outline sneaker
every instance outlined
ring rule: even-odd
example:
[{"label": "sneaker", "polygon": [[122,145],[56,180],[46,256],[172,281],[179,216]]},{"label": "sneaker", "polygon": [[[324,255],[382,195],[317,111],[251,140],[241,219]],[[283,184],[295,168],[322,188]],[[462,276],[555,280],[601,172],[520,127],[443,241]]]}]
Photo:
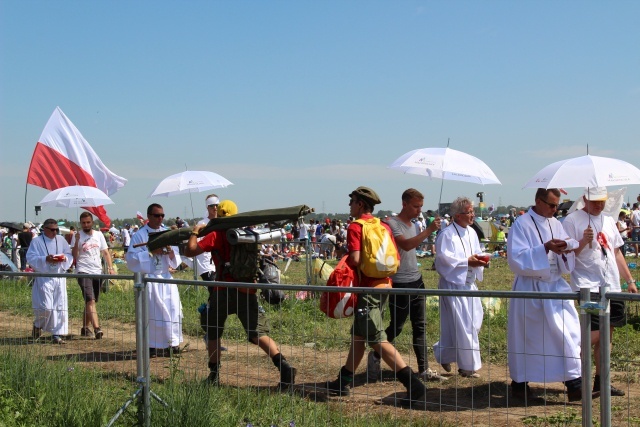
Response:
[{"label": "sneaker", "polygon": [[419,378],[423,380],[424,381],[444,381],[448,380],[448,378],[440,375],[437,371],[427,368],[426,370],[418,374]]},{"label": "sneaker", "polygon": [[66,343],[60,336],[56,335],[55,335],[53,336],[52,337],[52,342],[53,344],[57,344],[61,345]]},{"label": "sneaker", "polygon": [[[596,375],[594,379],[593,389],[592,391],[594,396],[597,394],[599,398],[600,392],[600,379],[599,375]],[[624,391],[617,388],[612,385],[610,385],[610,391],[611,389],[610,395],[613,396],[625,396],[625,392]]]},{"label": "sneaker", "polygon": [[449,363],[443,363],[445,364],[441,364],[442,368],[448,373],[450,373],[452,370],[451,364]]},{"label": "sneaker", "polygon": [[96,327],[94,331],[95,335],[95,339],[100,340],[98,339],[102,339],[103,335],[103,333],[99,327],[97,329]]},{"label": "sneaker", "polygon": [[369,383],[374,383],[381,379],[381,360],[375,356],[375,351],[370,351],[367,358],[367,378]]},{"label": "sneaker", "polygon": [[82,327],[81,330],[81,334],[79,334],[83,337],[89,337],[94,336],[89,328]]},{"label": "sneaker", "polygon": [[282,369],[280,373],[280,383],[278,384],[278,388],[283,391],[288,389],[295,384],[295,378],[297,373],[297,369],[290,366],[282,366]]},{"label": "sneaker", "polygon": [[350,392],[350,389],[346,382],[342,382],[340,377],[333,381],[329,381],[325,383],[325,388],[329,396],[349,396]]},{"label": "sneaker", "polygon": [[458,369],[458,372],[460,376],[467,378],[480,378],[479,373],[478,375],[475,371],[460,369]]},{"label": "sneaker", "polygon": [[37,339],[41,337],[42,333],[42,329],[40,328],[38,328],[34,325],[32,329],[32,337],[35,339]]}]

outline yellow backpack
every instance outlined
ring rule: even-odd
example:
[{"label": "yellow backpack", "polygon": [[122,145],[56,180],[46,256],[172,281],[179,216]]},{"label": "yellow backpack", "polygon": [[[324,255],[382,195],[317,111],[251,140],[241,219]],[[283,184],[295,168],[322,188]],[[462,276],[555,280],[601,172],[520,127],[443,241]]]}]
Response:
[{"label": "yellow backpack", "polygon": [[399,266],[399,262],[397,250],[390,234],[386,228],[380,224],[378,217],[365,220],[361,219],[355,220],[364,227],[362,231],[361,258],[359,267],[363,274],[372,278],[384,278],[389,277],[396,273]]}]

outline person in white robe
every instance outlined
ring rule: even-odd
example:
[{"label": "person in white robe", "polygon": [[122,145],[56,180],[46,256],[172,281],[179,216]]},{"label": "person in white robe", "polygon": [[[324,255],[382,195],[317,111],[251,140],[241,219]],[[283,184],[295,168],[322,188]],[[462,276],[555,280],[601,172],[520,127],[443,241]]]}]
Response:
[{"label": "person in white robe", "polygon": [[[620,279],[623,275],[630,293],[638,293],[634,279],[628,267],[621,250],[624,243],[614,219],[605,213],[610,204],[613,204],[613,211],[617,213],[620,203],[613,196],[610,200],[606,187],[586,188],[582,199],[571,208],[576,210],[570,213],[562,224],[567,234],[579,242],[579,247],[575,250],[576,264],[571,274],[571,285],[574,290],[589,287],[592,301],[600,301],[600,289],[606,282],[611,292],[621,292]],[[598,315],[590,315],[591,331],[591,343],[594,349],[595,373],[593,392],[597,394],[600,390],[600,375],[602,367],[600,357],[600,324]],[[612,341],[614,327],[623,327],[626,323],[625,301],[610,300],[610,325],[609,336]],[[625,396],[625,391],[610,385],[610,396]]]},{"label": "person in white robe", "polygon": [[[440,276],[438,289],[457,290],[477,290],[476,280],[482,281],[484,267],[488,263],[475,257],[482,252],[478,237],[471,225],[475,217],[473,203],[469,198],[459,197],[451,204],[452,223],[440,232],[436,241],[435,267]],[[456,362],[460,376],[476,378],[480,376],[475,372],[482,367],[478,334],[483,320],[483,310],[480,297],[466,297],[442,296],[440,300],[440,339],[434,346],[435,359],[447,372],[451,372],[451,363]]]},{"label": "person in white robe", "polygon": [[[179,345],[183,340],[182,329],[183,312],[178,289],[176,284],[148,282],[149,314],[149,343],[151,356],[168,355],[170,346],[174,353],[180,352]],[[149,241],[149,235],[166,229],[162,224],[164,213],[162,206],[154,203],[147,208],[148,223],[141,228],[131,237],[131,243],[126,255],[127,266],[131,271],[144,273],[146,277],[172,279],[169,269],[178,267],[182,263],[177,247],[165,247],[149,252],[145,245],[135,246]]]},{"label": "person in white robe", "polygon": [[[54,277],[36,277],[32,289],[32,306],[35,316],[32,332],[32,336],[36,339],[40,337],[43,330],[52,334],[52,342],[56,344],[65,344],[62,336],[68,334],[68,300],[66,286],[66,278]],[[27,261],[37,273],[65,273],[70,267],[73,261],[71,249],[65,238],[59,235],[59,228],[55,219],[47,219],[43,224],[43,232],[38,238],[33,238],[26,255]]]},{"label": "person in white robe", "polygon": [[[512,298],[510,302],[508,317],[508,362],[512,384],[511,394],[513,398],[534,400],[538,398],[529,387],[528,382],[544,383],[561,382],[565,384],[569,401],[581,400],[581,341],[579,317],[572,300],[530,299]],[[510,229],[508,247],[508,263],[515,276],[512,291],[557,292],[572,292],[571,288],[561,275],[571,273],[575,266],[575,255],[572,251],[578,247],[578,242],[567,235],[559,221],[553,217],[560,200],[559,189],[537,189],[534,206],[526,213],[518,217]]]}]

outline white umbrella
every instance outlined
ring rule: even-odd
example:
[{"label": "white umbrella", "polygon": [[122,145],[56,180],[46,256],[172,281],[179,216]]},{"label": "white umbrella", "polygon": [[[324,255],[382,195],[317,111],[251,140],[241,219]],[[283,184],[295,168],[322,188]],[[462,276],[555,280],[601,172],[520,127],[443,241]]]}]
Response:
[{"label": "white umbrella", "polygon": [[40,201],[39,205],[48,206],[73,208],[84,207],[95,207],[114,203],[106,194],[97,188],[86,186],[69,186],[54,190],[48,194]]},{"label": "white umbrella", "polygon": [[448,148],[424,148],[411,151],[403,155],[393,162],[388,168],[395,169],[405,173],[421,175],[446,180],[452,180],[468,182],[480,184],[502,184],[492,170],[481,160],[463,152]]},{"label": "white umbrella", "polygon": [[636,184],[640,184],[640,169],[625,161],[611,158],[587,155],[556,162],[545,167],[538,172],[525,184],[523,188],[560,188],[587,187],[592,188]]},{"label": "white umbrella", "polygon": [[148,197],[167,197],[187,193],[207,191],[218,188],[223,188],[233,184],[225,178],[213,172],[205,171],[185,171],[180,173],[172,175],[162,180],[154,190],[150,193]]}]

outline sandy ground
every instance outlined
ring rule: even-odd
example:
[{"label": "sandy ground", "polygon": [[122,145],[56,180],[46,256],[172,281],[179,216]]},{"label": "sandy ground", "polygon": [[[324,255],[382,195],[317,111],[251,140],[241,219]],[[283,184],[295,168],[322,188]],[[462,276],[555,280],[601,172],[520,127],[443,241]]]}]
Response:
[{"label": "sandy ground", "polygon": [[[395,400],[404,397],[404,387],[395,380],[392,370],[383,366],[383,380],[373,384],[367,384],[364,359],[355,377],[351,397],[328,398],[319,384],[335,378],[346,357],[346,348],[341,351],[320,351],[312,347],[283,346],[282,351],[290,362],[299,369],[294,393],[321,404],[337,405],[346,413],[391,413],[403,418],[425,417],[439,421],[462,425],[487,426],[521,426],[528,417],[548,417],[564,413],[568,419],[572,413],[581,415],[581,404],[566,402],[562,384],[547,385],[545,402],[525,406],[524,402],[511,399],[508,393],[508,368],[503,365],[486,365],[479,372],[481,378],[470,379],[447,373],[447,381],[427,383],[428,389],[425,406],[409,409],[398,407]],[[78,336],[81,324],[71,321],[70,328],[73,334],[68,336],[66,345],[53,345],[47,333],[35,342],[30,338],[32,319],[0,312],[0,344],[4,346],[27,346],[50,360],[71,359],[91,369],[99,369],[119,375],[133,383],[136,376],[135,325],[112,322],[103,322],[104,339],[98,340]],[[266,355],[255,346],[242,342],[224,341],[229,350],[222,354],[221,382],[227,386],[240,388],[255,387],[274,391],[279,379],[278,372]],[[186,336],[181,347],[186,349],[176,358],[161,357],[151,359],[151,374],[155,381],[164,381],[171,373],[172,366],[187,378],[203,379],[208,375],[206,350],[202,339]],[[621,373],[612,372],[611,376],[616,386],[628,391],[626,397],[612,397],[613,417],[612,425],[633,425],[640,417],[640,407],[629,403],[640,395],[640,388],[633,382],[627,389],[627,384],[615,382],[624,377]],[[592,407],[594,417],[599,418],[599,399],[595,399]],[[531,384],[539,393],[545,392],[542,384]],[[528,425],[546,425],[542,420]]]}]

